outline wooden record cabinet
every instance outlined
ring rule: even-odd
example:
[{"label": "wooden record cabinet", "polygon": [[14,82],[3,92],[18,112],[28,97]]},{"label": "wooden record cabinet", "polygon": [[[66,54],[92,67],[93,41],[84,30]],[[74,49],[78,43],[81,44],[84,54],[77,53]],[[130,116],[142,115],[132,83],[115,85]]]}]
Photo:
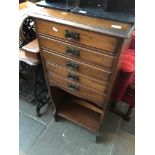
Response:
[{"label": "wooden record cabinet", "polygon": [[112,91],[114,87],[121,61],[121,55],[123,50],[128,47],[129,38],[134,26],[129,24],[117,22],[109,20],[100,19],[89,17],[79,15],[62,11],[43,8],[35,12],[31,13],[31,15],[34,19],[41,55],[42,63],[44,67],[44,72],[49,92],[54,104],[54,116],[56,121],[58,116],[60,116],[69,120],[93,132],[99,133],[100,129],[105,117],[112,98]]}]

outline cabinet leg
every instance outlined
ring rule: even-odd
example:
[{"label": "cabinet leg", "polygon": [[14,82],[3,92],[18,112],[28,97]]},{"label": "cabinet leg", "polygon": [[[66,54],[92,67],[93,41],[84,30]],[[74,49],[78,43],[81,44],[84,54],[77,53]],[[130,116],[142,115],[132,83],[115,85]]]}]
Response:
[{"label": "cabinet leg", "polygon": [[127,113],[123,118],[124,120],[129,121],[130,121],[131,117],[131,114],[133,109],[130,107],[129,106]]},{"label": "cabinet leg", "polygon": [[57,122],[59,118],[58,114],[54,114],[54,121]]},{"label": "cabinet leg", "polygon": [[42,105],[40,104],[42,103],[38,103],[36,107],[36,112],[38,117],[41,117],[40,110]]},{"label": "cabinet leg", "polygon": [[99,143],[100,139],[99,135],[96,135],[96,143]]},{"label": "cabinet leg", "polygon": [[33,94],[34,102],[36,105],[38,101],[37,98],[36,91],[36,87],[37,73],[36,66],[30,66],[31,68],[32,73],[33,77]]},{"label": "cabinet leg", "polygon": [[104,138],[102,134],[101,136],[101,133],[97,133],[96,136],[96,143],[98,143],[103,142]]}]

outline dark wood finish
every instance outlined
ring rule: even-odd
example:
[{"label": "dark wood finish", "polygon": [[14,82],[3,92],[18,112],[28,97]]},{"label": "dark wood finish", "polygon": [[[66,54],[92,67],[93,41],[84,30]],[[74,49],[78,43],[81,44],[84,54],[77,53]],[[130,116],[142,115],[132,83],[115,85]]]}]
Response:
[{"label": "dark wood finish", "polygon": [[97,132],[97,131],[99,128],[100,119],[101,115],[98,113],[82,106],[78,104],[75,104],[74,101],[71,100],[66,103],[64,103],[64,107],[63,105],[59,111],[58,110],[58,115],[59,115],[75,123],[79,124],[79,125],[88,129],[92,131],[93,132]]},{"label": "dark wood finish", "polygon": [[[106,94],[107,87],[108,87],[107,83],[104,82],[90,77],[86,76],[75,71],[73,71],[59,65],[52,63],[47,62],[45,63],[47,71],[47,72],[52,73],[58,74],[63,77],[79,83],[80,84],[85,86],[86,87],[93,89],[97,92],[101,94]],[[77,79],[73,78],[73,76],[75,76],[79,78]]]},{"label": "dark wood finish", "polygon": [[[71,91],[67,88],[62,85],[61,85],[57,83],[52,82],[52,79],[51,81],[50,79],[49,84],[51,87],[55,87],[59,88],[65,92],[66,92],[74,96],[75,97],[79,97],[79,98],[93,102],[93,103],[101,108],[105,107],[104,106],[104,102],[102,101],[97,100],[91,96],[90,98],[85,94],[79,93],[77,90],[76,94],[74,91]],[[56,109],[55,110],[59,107],[55,107]],[[52,92],[51,93],[52,95]]]},{"label": "dark wood finish", "polygon": [[75,123],[92,131],[93,132],[97,132],[99,128],[100,118],[101,117],[100,114],[96,113],[95,111],[89,110],[89,109],[79,105],[77,104],[69,103],[67,104],[61,108],[62,109],[58,112],[58,116],[59,115]]},{"label": "dark wood finish", "polygon": [[[58,24],[54,22],[50,22],[43,20],[39,20],[39,19],[36,21],[37,25],[36,24],[39,33],[59,38],[71,43],[73,43],[85,45],[92,47],[92,46],[99,49],[105,50],[112,53],[115,53],[115,51],[118,39],[117,37],[113,37],[111,36],[105,35],[98,33],[90,32],[85,30],[79,29],[69,26],[64,25],[62,24]],[[75,39],[72,39],[72,37],[65,37],[65,31],[67,30],[73,33],[79,33],[79,40]]]},{"label": "dark wood finish", "polygon": [[43,52],[44,60],[46,61],[50,61],[63,66],[68,68],[71,70],[72,70],[71,67],[69,67],[67,66],[67,62],[70,62],[74,64],[79,66],[78,68],[74,67],[73,68],[72,66],[73,70],[77,71],[82,74],[90,76],[94,78],[96,78],[100,80],[103,80],[108,81],[110,77],[111,73],[110,71],[107,71],[100,68],[98,68],[94,66],[92,66],[88,64],[77,61],[70,58],[68,58],[64,56],[62,56],[53,52],[50,52],[46,50],[41,51]]},{"label": "dark wood finish", "polygon": [[[114,56],[110,56],[104,53],[100,53],[93,50],[87,49],[82,47],[76,46],[72,44],[66,43],[53,39],[41,36],[40,38],[41,46],[45,48],[47,48],[65,55],[78,60],[87,62],[91,64],[100,66],[104,68],[111,69],[113,66],[114,61],[115,57]],[[75,50],[72,53],[67,51],[68,49],[73,50]],[[78,54],[76,53],[78,50]],[[101,52],[105,52],[107,51],[103,51]]]},{"label": "dark wood finish", "polygon": [[[110,20],[103,19],[93,18],[86,16],[78,15],[71,13],[69,13],[62,11],[55,10],[42,8],[38,11],[34,11],[30,13],[30,16],[34,17],[38,19],[44,19],[48,21],[52,21],[63,24],[65,23],[67,25],[72,26],[86,30],[97,32],[104,34],[113,35],[111,36],[116,36],[124,38],[129,38],[130,36],[131,31],[133,30],[134,26],[129,24],[118,22],[117,22]],[[113,26],[113,25],[121,27],[119,29],[114,27]]]},{"label": "dark wood finish", "polygon": [[89,102],[85,100],[79,99],[81,98],[74,98],[76,97],[73,98],[72,96],[71,100],[75,103],[85,107],[98,113],[102,114],[103,113],[102,109],[93,105]]},{"label": "dark wood finish", "polygon": [[129,31],[127,30],[131,28],[131,25],[129,24],[117,22],[105,19],[92,18],[90,17],[85,16],[77,15],[70,13],[68,13],[61,11],[49,9],[44,9],[44,8],[38,12],[36,13],[38,14],[42,17],[43,15],[48,16],[52,18],[53,17],[63,19],[67,21],[72,21],[76,23],[87,24],[90,26],[95,27],[102,27],[102,28],[104,27],[108,29],[110,28],[112,24],[113,24],[117,25],[122,26],[122,30],[125,31]]},{"label": "dark wood finish", "polygon": [[[65,87],[68,91],[69,92],[73,92],[75,95],[76,93],[84,95],[86,98],[87,99],[93,101],[95,100],[98,101],[97,105],[101,107],[103,106],[103,103],[106,97],[106,96],[96,93],[94,90],[90,89],[87,88],[82,85],[81,85],[76,82],[74,82],[70,80],[64,78],[58,75],[54,74],[48,74],[48,78],[51,83],[55,83],[62,86],[63,87]],[[72,85],[71,87],[69,86]]]},{"label": "dark wood finish", "polygon": [[[100,132],[101,128],[103,122],[112,98],[112,91],[119,72],[121,61],[121,53],[128,45],[128,39],[134,27],[133,25],[116,22],[109,20],[104,20],[83,16],[50,9],[41,8],[37,11],[30,14],[31,16],[35,18],[35,23],[37,35],[39,42],[39,46],[41,51],[41,55],[44,71],[50,94],[54,104],[54,116],[61,116],[92,131]],[[68,47],[66,52],[66,46]]]}]

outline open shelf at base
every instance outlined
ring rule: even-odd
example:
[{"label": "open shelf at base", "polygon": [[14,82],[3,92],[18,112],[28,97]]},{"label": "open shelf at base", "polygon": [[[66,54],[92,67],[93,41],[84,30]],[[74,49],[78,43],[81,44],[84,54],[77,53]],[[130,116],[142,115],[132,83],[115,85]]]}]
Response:
[{"label": "open shelf at base", "polygon": [[[101,117],[101,114],[96,112],[96,111],[91,110],[79,104],[75,103],[70,100],[66,101],[68,102],[63,103],[63,104],[59,110],[57,114],[60,116],[61,116],[81,126],[88,129],[89,130],[93,132],[97,132],[98,128],[99,129]],[[82,100],[81,101],[82,103]]]},{"label": "open shelf at base", "polygon": [[94,103],[85,99],[83,99],[74,95],[71,94],[58,87],[53,83],[50,88],[52,98],[55,105],[56,110],[55,117],[57,115],[69,120],[74,123],[91,131],[97,133],[99,130],[102,120],[104,113],[103,109],[99,107]]}]

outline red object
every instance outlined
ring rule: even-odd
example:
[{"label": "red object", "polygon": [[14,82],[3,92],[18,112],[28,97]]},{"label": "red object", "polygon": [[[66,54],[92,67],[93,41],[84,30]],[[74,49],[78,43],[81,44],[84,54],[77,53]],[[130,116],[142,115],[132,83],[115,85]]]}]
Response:
[{"label": "red object", "polygon": [[135,106],[135,77],[134,74],[131,82],[127,88],[127,91],[126,89],[124,96],[123,94],[122,101],[123,101],[128,104],[131,108],[134,108]]},{"label": "red object", "polygon": [[118,76],[117,84],[116,85],[115,92],[113,98],[114,101],[123,101],[127,103],[130,107],[134,107],[135,105],[135,74],[134,75],[135,69],[135,50],[133,49],[128,49],[127,51],[123,52],[122,59],[121,70]]},{"label": "red object", "polygon": [[132,80],[134,74],[133,73],[135,72],[125,72],[121,71],[118,77],[117,84],[115,88],[115,92],[113,98],[114,101],[121,101],[128,87]]},{"label": "red object", "polygon": [[129,49],[135,49],[135,31],[133,31],[131,37],[131,41],[129,47]]},{"label": "red object", "polygon": [[129,49],[122,54],[122,59],[121,70],[124,72],[130,72],[130,73],[134,71],[135,69],[134,70],[135,66],[135,53],[134,49]]}]

